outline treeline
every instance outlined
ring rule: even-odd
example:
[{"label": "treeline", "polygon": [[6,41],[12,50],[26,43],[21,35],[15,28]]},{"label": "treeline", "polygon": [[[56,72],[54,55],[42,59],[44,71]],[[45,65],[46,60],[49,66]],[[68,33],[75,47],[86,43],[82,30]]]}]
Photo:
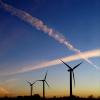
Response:
[{"label": "treeline", "polygon": [[45,99],[41,97],[37,94],[31,97],[32,96],[24,96],[10,97],[1,97],[0,100],[100,100],[99,96],[98,98],[94,98],[93,96],[89,96],[88,98],[85,98],[73,96],[72,98],[68,97],[57,97],[49,98],[45,98]]}]

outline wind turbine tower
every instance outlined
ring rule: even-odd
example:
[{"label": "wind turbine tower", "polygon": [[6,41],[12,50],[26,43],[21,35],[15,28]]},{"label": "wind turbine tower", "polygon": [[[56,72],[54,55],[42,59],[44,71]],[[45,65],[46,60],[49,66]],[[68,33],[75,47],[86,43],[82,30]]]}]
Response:
[{"label": "wind turbine tower", "polygon": [[78,64],[72,68],[67,64],[64,62],[64,61],[60,60],[61,61],[69,68],[68,71],[69,73],[70,71],[70,97],[74,96],[72,94],[72,78],[74,81],[74,87],[75,85],[75,80],[74,71],[81,63],[82,65],[82,62]]},{"label": "wind turbine tower", "polygon": [[34,95],[33,94],[33,86],[36,82],[36,81],[32,83],[26,80],[27,82],[30,86],[30,96]]},{"label": "wind turbine tower", "polygon": [[47,71],[43,80],[38,80],[36,81],[41,81],[43,84],[43,98],[45,98],[45,84],[49,87],[50,87],[46,80],[47,75]]}]

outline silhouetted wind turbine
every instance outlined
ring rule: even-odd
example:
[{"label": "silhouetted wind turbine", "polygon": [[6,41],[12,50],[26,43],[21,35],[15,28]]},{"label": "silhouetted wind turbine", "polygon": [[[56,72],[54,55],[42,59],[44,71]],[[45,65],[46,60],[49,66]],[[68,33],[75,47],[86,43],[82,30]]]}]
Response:
[{"label": "silhouetted wind turbine", "polygon": [[27,82],[28,84],[29,82],[30,88],[30,96],[32,96],[33,92],[33,86],[36,82],[36,81],[32,83],[26,80]]},{"label": "silhouetted wind turbine", "polygon": [[49,88],[50,87],[46,80],[47,75],[47,71],[43,80],[36,80],[38,81],[42,81],[43,83],[43,98],[45,98],[45,82]]},{"label": "silhouetted wind turbine", "polygon": [[61,60],[59,61],[61,61],[69,68],[68,71],[69,73],[70,71],[70,97],[72,97],[72,77],[73,75],[74,85],[75,87],[75,78],[74,73],[74,69],[78,67],[82,62],[78,64],[72,68],[67,64]]}]

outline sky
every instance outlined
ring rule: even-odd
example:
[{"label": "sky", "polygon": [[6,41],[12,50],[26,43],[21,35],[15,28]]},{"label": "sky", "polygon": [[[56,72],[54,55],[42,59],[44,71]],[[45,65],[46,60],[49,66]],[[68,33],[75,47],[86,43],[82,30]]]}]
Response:
[{"label": "sky", "polygon": [[[100,96],[100,68],[99,70],[100,64],[100,27],[99,29],[100,23],[100,0],[1,0],[5,3],[11,5],[16,8],[24,11],[28,13],[34,17],[42,21],[49,27],[55,30],[64,36],[69,43],[82,52],[85,57],[85,52],[88,59],[98,66],[98,69],[93,66],[83,59],[78,59],[81,57],[77,53],[70,49],[66,47],[63,43],[59,43],[58,41],[51,37],[46,33],[40,30],[28,23],[22,20],[16,16],[7,11],[0,5],[0,96],[4,96],[6,95],[10,96],[25,95],[29,95],[30,89],[26,81],[24,80],[28,80],[31,82],[44,78],[46,72],[48,69],[47,81],[51,88],[46,87],[46,96],[64,96],[69,95],[69,74],[67,70],[66,66],[59,61],[57,59],[61,58],[73,67],[82,61],[83,63],[75,70],[76,86],[73,90],[73,94],[79,96],[90,96],[88,95]],[[40,82],[36,82],[34,89],[34,94],[40,94],[42,97],[42,85]],[[79,58],[72,60],[72,59],[76,54]],[[71,56],[71,60],[67,59]],[[55,65],[56,59],[57,63]],[[55,61],[51,64],[52,61]]]}]

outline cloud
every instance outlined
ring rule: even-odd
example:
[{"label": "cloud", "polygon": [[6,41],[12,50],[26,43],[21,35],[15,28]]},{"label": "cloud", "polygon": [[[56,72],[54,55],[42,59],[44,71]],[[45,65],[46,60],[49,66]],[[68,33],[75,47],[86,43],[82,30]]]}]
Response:
[{"label": "cloud", "polygon": [[6,89],[2,87],[0,87],[0,94],[1,96],[6,95],[8,95],[10,92]]},{"label": "cloud", "polygon": [[3,0],[0,0],[1,7],[8,12],[17,17],[26,22],[32,26],[36,28],[36,29],[48,34],[48,36],[52,37],[54,39],[60,43],[64,45],[70,50],[80,55],[78,56],[83,59],[94,67],[98,69],[100,68],[91,61],[87,58],[86,59],[84,55],[82,55],[81,51],[73,46],[66,38],[67,37],[64,37],[61,33],[57,31],[52,28],[48,27],[43,21],[35,17],[34,17],[28,13],[22,10],[16,8],[10,5],[3,2],[1,1]]},{"label": "cloud", "polygon": [[[77,55],[73,55],[68,57],[64,57],[50,61],[38,64],[38,65],[32,67],[28,67],[28,66],[24,68],[21,70],[19,71],[21,72],[25,72],[38,69],[42,68],[49,67],[63,63],[58,59],[61,59],[66,62],[69,62],[81,59],[83,59],[79,57],[81,56],[78,56],[81,54],[76,54]],[[89,51],[81,53],[82,57],[83,55],[85,58],[89,58],[93,57],[91,58],[95,57],[100,56],[100,49],[97,50]]]},{"label": "cloud", "polygon": [[15,78],[13,79],[6,80],[6,83],[14,83],[19,79]]},{"label": "cloud", "polygon": [[[31,64],[33,65],[27,65],[24,67],[20,67],[22,68],[14,71],[12,71],[9,73],[7,72],[2,74],[2,72],[0,75],[10,75],[22,73],[27,72],[34,70],[41,69],[42,68],[51,67],[59,64],[63,64],[62,63],[59,59],[61,59],[66,62],[69,62],[81,59],[83,59],[79,57],[79,54],[76,54],[71,56],[65,57],[64,57],[56,59],[49,61],[45,61],[36,65]],[[88,59],[89,58],[100,57],[100,49],[96,49],[96,50],[87,51],[80,54],[83,56]]]}]

